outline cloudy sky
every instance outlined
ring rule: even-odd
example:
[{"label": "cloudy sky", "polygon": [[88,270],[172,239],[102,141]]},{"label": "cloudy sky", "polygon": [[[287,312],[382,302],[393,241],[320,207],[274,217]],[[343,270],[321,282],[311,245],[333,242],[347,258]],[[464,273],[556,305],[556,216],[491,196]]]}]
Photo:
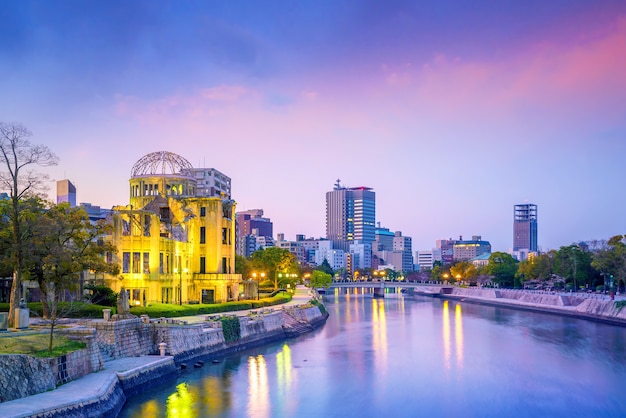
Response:
[{"label": "cloudy sky", "polygon": [[53,180],[68,178],[78,187],[78,201],[109,207],[128,203],[128,181],[133,164],[149,152],[170,151],[185,157],[195,166],[215,167],[232,178],[233,197],[239,210],[261,208],[274,221],[274,230],[293,240],[296,233],[317,237],[325,235],[325,194],[338,178],[348,187],[369,186],[377,193],[377,220],[383,226],[412,237],[414,249],[430,249],[438,238],[478,235],[491,242],[494,250],[506,251],[512,247],[513,204],[528,202],[538,204],[539,246],[545,250],[587,239],[603,239],[626,232],[625,158],[626,154],[626,3],[622,0],[491,0],[385,1],[357,0],[271,1],[45,1],[3,0],[0,7],[0,122],[21,122],[33,132],[32,142],[48,145],[60,158],[59,166],[47,170]]}]

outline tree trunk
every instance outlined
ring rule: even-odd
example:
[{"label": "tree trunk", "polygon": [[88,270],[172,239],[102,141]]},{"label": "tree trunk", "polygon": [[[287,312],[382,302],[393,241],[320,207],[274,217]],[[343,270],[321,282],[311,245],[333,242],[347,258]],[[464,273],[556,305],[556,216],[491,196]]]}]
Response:
[{"label": "tree trunk", "polygon": [[17,279],[16,278],[17,275],[14,271],[13,279],[11,287],[10,300],[10,305],[9,310],[8,321],[11,327],[17,327],[16,317],[15,313],[15,309],[19,307],[19,302],[18,304],[19,299]]}]

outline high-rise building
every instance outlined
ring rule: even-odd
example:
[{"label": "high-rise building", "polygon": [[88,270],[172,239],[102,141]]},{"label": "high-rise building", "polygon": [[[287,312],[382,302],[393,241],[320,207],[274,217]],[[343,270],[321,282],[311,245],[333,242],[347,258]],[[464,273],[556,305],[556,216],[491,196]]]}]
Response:
[{"label": "high-rise building", "polygon": [[57,204],[64,203],[69,203],[71,207],[76,207],[76,188],[68,179],[57,181]]},{"label": "high-rise building", "polygon": [[326,193],[326,237],[333,242],[334,248],[340,248],[347,250],[350,243],[357,241],[370,245],[375,239],[375,194],[370,187],[362,187],[348,188],[341,186],[338,179],[333,190]]},{"label": "high-rise building", "polygon": [[530,252],[537,252],[538,248],[537,231],[537,205],[533,204],[519,204],[514,206],[513,243],[513,251],[516,252],[526,250]]}]

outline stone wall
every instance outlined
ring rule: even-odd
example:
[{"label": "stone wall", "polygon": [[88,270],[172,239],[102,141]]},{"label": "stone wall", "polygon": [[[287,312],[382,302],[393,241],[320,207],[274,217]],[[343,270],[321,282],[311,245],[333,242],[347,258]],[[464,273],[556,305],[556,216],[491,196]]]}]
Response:
[{"label": "stone wall", "polygon": [[84,376],[94,371],[89,350],[83,349],[55,358],[40,358],[24,355],[0,355],[0,402],[21,398],[54,389],[56,386]]},{"label": "stone wall", "polygon": [[224,347],[224,337],[221,329],[217,328],[206,328],[200,325],[160,325],[155,327],[155,333],[158,343],[164,342],[166,345],[166,354],[174,356],[177,362],[184,361],[191,357],[195,357],[208,354],[213,350],[218,350]]},{"label": "stone wall", "polygon": [[152,328],[156,325],[144,322],[139,318],[125,320],[113,321],[95,320],[91,324],[96,330],[96,339],[99,351],[104,361],[127,357],[132,357],[151,354],[156,354],[158,351],[158,343],[154,340],[154,335]]},{"label": "stone wall", "polygon": [[618,319],[626,321],[626,308],[618,309],[613,301],[607,300],[600,300],[586,299],[575,308],[576,312],[605,317]]},{"label": "stone wall", "polygon": [[178,371],[172,357],[160,357],[164,361],[160,361],[156,364],[151,364],[144,367],[135,368],[132,370],[124,372],[117,372],[117,376],[125,395],[129,397],[150,388],[152,382],[157,382],[161,383],[178,377]]},{"label": "stone wall", "polygon": [[42,359],[24,355],[0,355],[0,402],[3,402],[28,396],[56,388],[57,375],[56,359]]}]

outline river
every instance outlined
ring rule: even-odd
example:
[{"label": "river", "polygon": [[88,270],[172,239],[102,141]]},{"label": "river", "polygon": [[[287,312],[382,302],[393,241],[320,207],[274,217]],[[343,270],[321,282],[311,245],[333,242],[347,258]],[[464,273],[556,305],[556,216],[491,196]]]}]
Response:
[{"label": "river", "polygon": [[128,400],[120,416],[131,417],[465,417],[626,417],[626,329],[572,318],[416,296],[411,297],[393,293],[380,300],[359,289],[337,289],[323,298],[331,316],[323,327],[307,335],[230,356],[215,364],[208,362],[201,368],[184,371],[178,379]]}]

